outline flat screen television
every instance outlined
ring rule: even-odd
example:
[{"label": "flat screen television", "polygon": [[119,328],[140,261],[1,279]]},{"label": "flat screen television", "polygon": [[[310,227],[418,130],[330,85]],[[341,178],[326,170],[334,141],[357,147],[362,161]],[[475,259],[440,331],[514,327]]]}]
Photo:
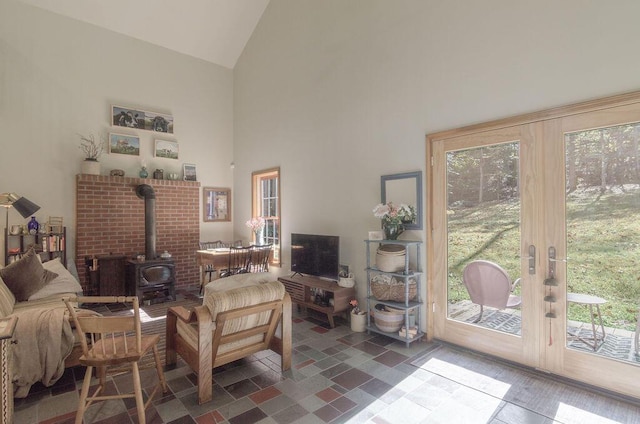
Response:
[{"label": "flat screen television", "polygon": [[337,280],[339,272],[339,237],[337,236],[291,233],[291,270],[295,273],[320,277]]}]

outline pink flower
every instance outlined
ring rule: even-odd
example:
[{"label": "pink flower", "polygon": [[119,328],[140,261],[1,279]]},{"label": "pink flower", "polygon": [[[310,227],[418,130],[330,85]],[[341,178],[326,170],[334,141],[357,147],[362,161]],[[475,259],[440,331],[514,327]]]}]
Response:
[{"label": "pink flower", "polygon": [[265,221],[263,217],[256,217],[247,221],[245,224],[248,227],[254,232],[260,231],[265,225]]}]

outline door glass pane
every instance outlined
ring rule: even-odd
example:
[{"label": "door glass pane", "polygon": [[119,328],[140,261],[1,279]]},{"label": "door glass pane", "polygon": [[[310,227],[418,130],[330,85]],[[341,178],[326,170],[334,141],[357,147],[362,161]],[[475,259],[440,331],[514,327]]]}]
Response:
[{"label": "door glass pane", "polygon": [[640,362],[640,357],[636,354],[635,337],[640,290],[640,158],[638,150],[640,125],[636,123],[565,134],[566,174],[567,277],[567,344],[570,348],[631,362]]},{"label": "door glass pane", "polygon": [[[517,335],[521,334],[520,293],[520,284],[513,284],[520,274],[520,216],[519,169],[519,142],[512,142],[492,146],[488,146],[447,153],[447,221],[448,243],[447,249],[448,275],[448,318]],[[469,266],[476,271],[468,271],[471,278],[467,278],[469,289],[464,285],[463,276],[465,268],[474,261],[490,261]]]}]

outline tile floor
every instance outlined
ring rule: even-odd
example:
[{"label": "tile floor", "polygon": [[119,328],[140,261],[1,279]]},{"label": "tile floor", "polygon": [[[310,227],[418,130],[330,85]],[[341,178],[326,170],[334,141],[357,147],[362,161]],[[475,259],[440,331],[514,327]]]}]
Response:
[{"label": "tile floor", "polygon": [[[537,423],[640,423],[640,406],[569,385],[450,346],[415,342],[410,347],[383,336],[352,332],[346,322],[339,320],[337,327],[331,330],[321,317],[294,313],[293,337],[294,343],[293,368],[285,372],[279,371],[279,357],[271,352],[216,369],[214,373],[214,400],[204,405],[197,405],[195,377],[181,360],[177,367],[165,371],[171,391],[154,401],[147,411],[147,423],[226,423],[233,424],[270,423],[403,423]],[[85,369],[70,369],[52,388],[34,385],[27,399],[16,399],[14,423],[73,423],[80,383]],[[85,417],[85,423],[137,423],[134,403],[117,400],[91,406]],[[117,376],[112,379],[111,390],[130,390],[130,376]],[[144,370],[143,383],[149,388],[155,384],[153,369]]]}]

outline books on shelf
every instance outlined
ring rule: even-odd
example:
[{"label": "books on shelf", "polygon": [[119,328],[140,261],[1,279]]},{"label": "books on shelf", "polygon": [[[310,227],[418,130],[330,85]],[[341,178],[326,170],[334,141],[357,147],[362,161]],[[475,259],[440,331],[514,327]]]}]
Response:
[{"label": "books on shelf", "polygon": [[42,244],[42,248],[44,252],[53,252],[65,250],[65,240],[64,236],[60,235],[50,235],[43,237]]}]

